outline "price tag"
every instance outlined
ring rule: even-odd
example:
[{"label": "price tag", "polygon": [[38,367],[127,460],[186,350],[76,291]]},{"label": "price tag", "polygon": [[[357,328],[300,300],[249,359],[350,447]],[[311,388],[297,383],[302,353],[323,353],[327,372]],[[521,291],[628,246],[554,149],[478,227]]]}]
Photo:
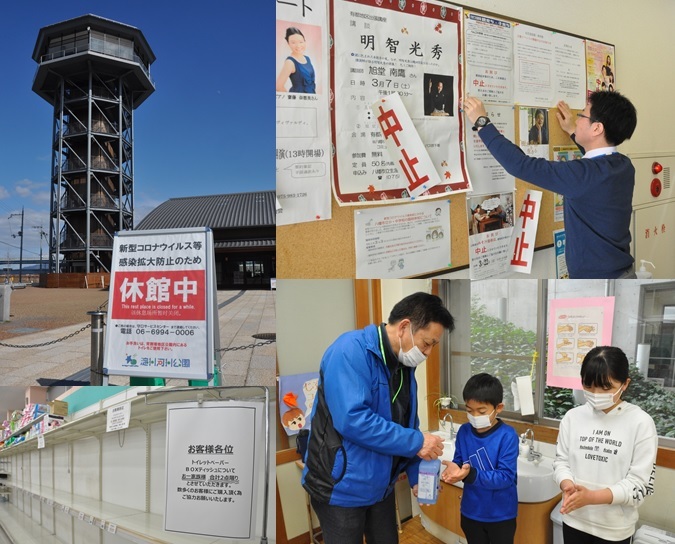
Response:
[{"label": "price tag", "polygon": [[88,520],[88,524],[93,525],[94,521],[94,516],[89,516]]},{"label": "price tag", "polygon": [[101,529],[105,529],[106,522],[102,519],[98,521],[97,526]]},{"label": "price tag", "polygon": [[107,531],[110,533],[115,534],[117,529],[117,528],[116,524],[110,523],[109,523]]},{"label": "price tag", "polygon": [[79,512],[78,518],[80,521],[84,520],[84,516],[85,516],[84,512]]},{"label": "price tag", "polygon": [[38,449],[43,449],[45,446],[45,441],[43,433],[37,436],[38,440]]},{"label": "price tag", "polygon": [[64,512],[67,514],[69,514],[70,510],[69,506],[64,506]]}]

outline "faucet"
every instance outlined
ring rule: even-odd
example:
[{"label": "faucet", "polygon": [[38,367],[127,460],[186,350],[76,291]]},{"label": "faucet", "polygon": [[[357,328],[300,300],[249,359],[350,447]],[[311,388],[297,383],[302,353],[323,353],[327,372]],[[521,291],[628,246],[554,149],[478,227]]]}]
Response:
[{"label": "faucet", "polygon": [[529,437],[529,445],[527,457],[527,461],[540,461],[542,457],[542,453],[534,451],[534,433],[532,429],[528,428],[524,433],[520,435],[521,440],[521,444],[525,444]]},{"label": "faucet", "polygon": [[451,414],[449,412],[444,415],[444,417],[442,421],[442,425],[444,432],[446,429],[446,425],[445,425],[449,417],[450,421],[450,439],[454,439],[455,434],[454,427],[454,422]]}]

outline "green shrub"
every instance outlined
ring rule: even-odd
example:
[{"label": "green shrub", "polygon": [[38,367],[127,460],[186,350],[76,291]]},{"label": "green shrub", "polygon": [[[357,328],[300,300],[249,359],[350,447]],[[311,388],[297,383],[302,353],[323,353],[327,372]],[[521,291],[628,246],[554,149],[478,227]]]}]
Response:
[{"label": "green shrub", "polygon": [[[478,353],[520,356],[531,356],[536,346],[536,333],[518,328],[511,323],[505,323],[499,319],[487,315],[485,305],[478,304],[475,298],[472,302],[471,317],[471,352]],[[639,406],[654,418],[659,437],[675,437],[675,394],[645,379],[636,366],[631,364],[630,371],[631,382],[623,398],[627,401]],[[487,372],[497,377],[504,387],[504,401],[507,407],[513,407],[511,384],[514,378],[525,374],[523,361],[486,356],[472,358],[471,373]],[[574,407],[572,390],[566,388],[546,387],[544,397],[544,417],[556,419],[561,419],[569,409]]]}]

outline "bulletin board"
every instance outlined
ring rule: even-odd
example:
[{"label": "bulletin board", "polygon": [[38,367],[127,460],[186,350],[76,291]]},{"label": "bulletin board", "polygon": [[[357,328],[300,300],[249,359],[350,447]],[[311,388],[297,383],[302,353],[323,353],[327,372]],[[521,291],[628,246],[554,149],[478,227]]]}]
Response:
[{"label": "bulletin board", "polygon": [[[356,265],[354,223],[355,208],[346,206],[341,208],[333,198],[331,206],[333,216],[330,220],[295,224],[277,227],[277,278],[355,278]],[[451,267],[440,270],[428,270],[428,276],[469,267],[469,244],[466,193],[450,195],[450,229]],[[542,190],[543,196],[535,245],[536,250],[553,246],[553,231],[564,228],[564,222],[554,220],[554,194],[517,178],[515,184],[515,210],[520,210],[528,189]],[[553,147],[574,145],[568,135],[560,127],[556,118],[557,108],[548,108],[549,159],[553,158]],[[496,18],[513,23],[524,24],[602,44],[602,42],[528,22],[456,4],[447,4],[466,9],[473,13]],[[513,109],[516,129],[515,140],[519,138],[517,118],[518,110],[517,104]],[[524,106],[541,107],[537,104],[520,104]],[[414,206],[416,203],[405,203],[400,206]],[[363,206],[357,209],[363,210],[373,206]]]}]

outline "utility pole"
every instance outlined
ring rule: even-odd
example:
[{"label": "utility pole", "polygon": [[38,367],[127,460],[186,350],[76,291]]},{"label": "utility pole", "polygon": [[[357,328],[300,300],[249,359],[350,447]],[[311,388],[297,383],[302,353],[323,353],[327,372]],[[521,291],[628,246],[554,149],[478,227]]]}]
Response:
[{"label": "utility pole", "polygon": [[[22,283],[22,274],[23,252],[23,243],[24,235],[23,237],[24,221],[24,208],[22,205],[21,220],[21,229],[18,234],[21,238],[20,243],[20,262],[19,279],[19,283]],[[10,214],[9,219],[15,216],[19,216],[18,212],[17,214]],[[13,235],[11,236],[16,237],[17,235]]]},{"label": "utility pole", "polygon": [[47,242],[48,240],[47,234],[44,230],[42,225],[38,226],[34,226],[31,228],[38,229],[39,229],[40,233],[40,267],[39,271],[41,275],[43,271],[43,267],[42,260],[43,262],[42,244],[42,238],[44,238]]}]

